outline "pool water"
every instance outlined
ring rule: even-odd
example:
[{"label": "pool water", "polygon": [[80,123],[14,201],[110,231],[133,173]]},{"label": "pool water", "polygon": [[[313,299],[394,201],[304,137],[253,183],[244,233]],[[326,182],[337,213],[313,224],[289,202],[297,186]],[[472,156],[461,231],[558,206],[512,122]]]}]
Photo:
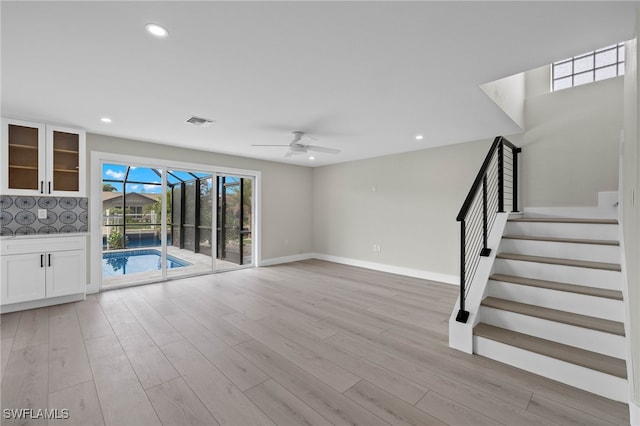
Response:
[{"label": "pool water", "polygon": [[[103,253],[103,277],[110,277],[145,272],[156,271],[161,269],[161,251],[152,249],[139,250]],[[170,269],[191,265],[191,263],[184,261],[173,256],[167,255],[167,268]]]}]

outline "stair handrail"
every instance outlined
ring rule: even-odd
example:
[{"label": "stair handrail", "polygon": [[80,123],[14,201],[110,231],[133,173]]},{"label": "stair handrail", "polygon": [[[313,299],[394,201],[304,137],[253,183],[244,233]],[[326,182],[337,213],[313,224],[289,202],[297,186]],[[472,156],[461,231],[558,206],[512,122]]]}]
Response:
[{"label": "stair handrail", "polygon": [[505,186],[511,189],[511,204],[512,212],[518,212],[518,155],[521,149],[502,136],[497,136],[494,140],[456,218],[461,225],[460,270],[460,295],[459,310],[455,321],[466,323],[470,314],[465,308],[465,300],[468,289],[468,285],[473,277],[478,266],[480,257],[490,256],[491,250],[486,243],[497,213],[505,213]]}]

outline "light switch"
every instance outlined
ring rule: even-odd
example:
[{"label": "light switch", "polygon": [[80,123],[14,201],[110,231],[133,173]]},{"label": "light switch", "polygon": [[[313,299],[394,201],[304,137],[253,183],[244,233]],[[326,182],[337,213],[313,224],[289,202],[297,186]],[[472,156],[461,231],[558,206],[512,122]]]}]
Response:
[{"label": "light switch", "polygon": [[38,219],[46,219],[48,213],[46,209],[38,209]]}]

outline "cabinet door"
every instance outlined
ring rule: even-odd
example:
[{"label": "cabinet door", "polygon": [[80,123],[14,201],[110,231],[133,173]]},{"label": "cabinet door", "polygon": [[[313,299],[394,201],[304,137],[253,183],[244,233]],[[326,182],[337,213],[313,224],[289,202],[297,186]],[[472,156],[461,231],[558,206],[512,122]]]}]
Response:
[{"label": "cabinet door", "polygon": [[45,126],[41,124],[2,118],[2,168],[0,188],[4,194],[14,194],[37,195],[43,194],[45,189],[45,159],[46,155],[45,148],[46,141],[45,134]]},{"label": "cabinet door", "polygon": [[0,256],[1,299],[0,305],[22,302],[44,298],[46,296],[45,281],[45,277],[44,254],[39,254],[32,253],[16,255]]},{"label": "cabinet door", "polygon": [[84,177],[85,169],[85,132],[80,130],[56,126],[47,126],[47,179],[45,191],[48,194],[60,196],[84,196],[85,192],[85,181]]},{"label": "cabinet door", "polygon": [[85,267],[86,263],[85,250],[72,250],[70,251],[63,251],[46,253],[45,263],[46,265],[46,295],[48,298],[80,293],[86,291],[86,282]]}]

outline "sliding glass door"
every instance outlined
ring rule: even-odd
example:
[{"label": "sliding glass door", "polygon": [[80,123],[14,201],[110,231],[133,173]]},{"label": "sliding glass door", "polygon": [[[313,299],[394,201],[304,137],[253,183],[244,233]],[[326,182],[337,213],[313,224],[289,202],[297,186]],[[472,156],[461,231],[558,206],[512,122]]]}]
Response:
[{"label": "sliding glass door", "polygon": [[215,266],[212,255],[212,248],[215,243],[212,238],[212,230],[214,226],[213,207],[213,197],[215,192],[213,174],[204,172],[179,170],[169,170],[167,174],[168,198],[166,215],[168,219],[167,228],[171,243],[167,245],[167,253],[169,263],[174,259],[184,259],[190,262],[190,266],[183,268],[167,268],[167,276],[171,278],[199,273],[205,273],[214,271]]},{"label": "sliding glass door", "polygon": [[112,287],[174,278],[252,266],[254,261],[253,233],[254,229],[254,177],[216,173],[208,171],[111,163],[102,163],[102,287]]},{"label": "sliding glass door", "polygon": [[121,285],[139,281],[159,280],[163,278],[162,265],[161,210],[162,196],[161,175],[157,169],[135,165],[115,164],[104,164],[102,175],[102,283],[104,287]]},{"label": "sliding glass door", "polygon": [[253,261],[252,255],[253,251],[253,181],[252,177],[218,174],[217,179],[217,245],[216,266],[218,270],[226,270],[248,265],[252,265]]}]

